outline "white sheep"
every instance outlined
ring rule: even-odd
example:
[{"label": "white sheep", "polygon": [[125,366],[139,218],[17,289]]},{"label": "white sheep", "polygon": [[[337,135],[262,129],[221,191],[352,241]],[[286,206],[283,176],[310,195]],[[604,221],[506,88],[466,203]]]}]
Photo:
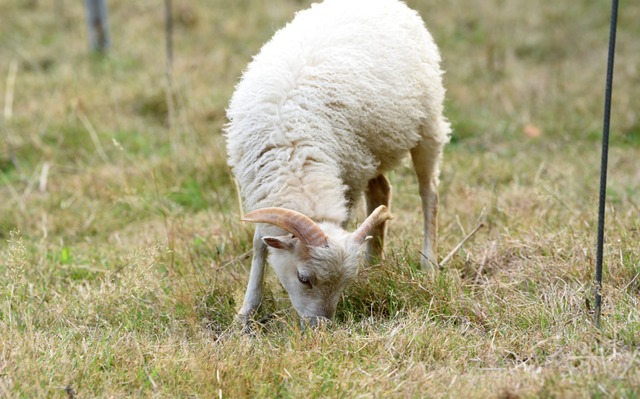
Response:
[{"label": "white sheep", "polygon": [[[229,122],[225,127],[229,163],[239,184],[246,208],[251,211],[242,220],[257,223],[253,244],[254,251],[247,290],[239,315],[246,319],[261,303],[266,255],[300,316],[313,322],[319,318],[333,319],[341,290],[357,276],[361,247],[367,241],[366,258],[368,262],[381,258],[392,190],[383,173],[399,165],[406,153],[410,151],[418,180],[423,212],[424,234],[422,266],[431,272],[436,264],[437,192],[439,168],[443,147],[449,140],[450,127],[443,113],[444,89],[442,83],[439,52],[419,15],[399,0],[326,0],[299,13],[264,46],[249,65],[237,87],[227,110]],[[368,217],[353,234],[345,231],[345,226],[364,192]]]}]

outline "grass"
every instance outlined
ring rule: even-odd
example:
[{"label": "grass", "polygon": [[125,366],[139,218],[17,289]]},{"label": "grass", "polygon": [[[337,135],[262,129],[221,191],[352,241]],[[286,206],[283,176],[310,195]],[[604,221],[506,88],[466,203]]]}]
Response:
[{"label": "grass", "polygon": [[[363,270],[340,302],[335,323],[319,331],[300,331],[294,310],[271,272],[259,317],[274,314],[253,336],[239,334],[233,318],[241,303],[248,273],[252,228],[242,224],[220,132],[226,103],[243,68],[264,41],[309,1],[175,2],[175,60],[172,85],[167,84],[164,61],[163,7],[151,2],[109,1],[113,48],[105,58],[89,55],[82,8],[69,3],[14,0],[0,4],[0,15],[9,15],[0,26],[0,90],[4,112],[0,124],[0,391],[2,397],[497,397],[639,397],[640,387],[638,349],[640,342],[640,257],[638,99],[631,90],[638,85],[640,6],[621,4],[608,189],[603,326],[597,330],[591,322],[600,137],[609,10],[606,2],[430,1],[409,1],[423,16],[442,50],[448,91],[447,113],[456,129],[442,168],[439,245],[441,258],[481,221],[485,225],[432,281],[419,272],[420,223],[417,184],[408,163],[390,174],[395,199],[385,262]],[[10,83],[12,65],[17,65],[15,84]]]}]

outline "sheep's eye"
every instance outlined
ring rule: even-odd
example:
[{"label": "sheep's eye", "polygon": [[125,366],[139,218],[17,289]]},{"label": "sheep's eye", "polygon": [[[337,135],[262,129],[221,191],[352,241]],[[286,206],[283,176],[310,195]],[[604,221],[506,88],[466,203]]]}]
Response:
[{"label": "sheep's eye", "polygon": [[303,284],[309,287],[310,288],[312,288],[312,283],[311,285],[310,277],[304,274],[301,274],[299,270],[297,273],[298,280]]}]

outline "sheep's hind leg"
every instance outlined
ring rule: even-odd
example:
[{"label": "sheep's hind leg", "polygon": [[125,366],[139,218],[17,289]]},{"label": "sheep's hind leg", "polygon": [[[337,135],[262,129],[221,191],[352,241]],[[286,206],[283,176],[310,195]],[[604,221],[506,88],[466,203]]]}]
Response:
[{"label": "sheep's hind leg", "polygon": [[429,138],[424,138],[416,147],[411,150],[412,159],[419,185],[419,191],[422,203],[424,236],[422,250],[421,263],[422,269],[432,273],[438,268],[437,251],[437,229],[438,197],[437,188],[438,184],[439,164],[443,145],[434,140]]},{"label": "sheep's hind leg", "polygon": [[[365,194],[366,200],[366,207],[367,215],[370,215],[379,205],[385,205],[390,211],[391,195],[391,185],[385,176],[381,174],[375,178],[370,180]],[[384,243],[387,222],[385,221],[374,228],[371,233],[373,239],[367,240],[366,257],[367,264],[371,264],[376,261],[382,259]]]}]

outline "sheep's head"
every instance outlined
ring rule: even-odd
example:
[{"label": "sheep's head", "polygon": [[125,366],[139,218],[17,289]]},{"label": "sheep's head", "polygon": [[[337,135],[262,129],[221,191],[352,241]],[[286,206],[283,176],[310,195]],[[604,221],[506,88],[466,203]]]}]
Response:
[{"label": "sheep's head", "polygon": [[270,249],[270,262],[280,281],[287,291],[295,309],[302,318],[310,320],[313,325],[320,319],[333,319],[336,309],[337,303],[344,288],[356,278],[361,249],[369,234],[376,225],[390,218],[390,214],[385,206],[380,206],[352,233],[346,231],[336,224],[326,222],[317,223],[301,213],[281,208],[265,208],[254,211],[246,215],[242,220],[250,222],[270,224],[285,230],[290,234],[277,236],[263,236],[262,240]]}]

